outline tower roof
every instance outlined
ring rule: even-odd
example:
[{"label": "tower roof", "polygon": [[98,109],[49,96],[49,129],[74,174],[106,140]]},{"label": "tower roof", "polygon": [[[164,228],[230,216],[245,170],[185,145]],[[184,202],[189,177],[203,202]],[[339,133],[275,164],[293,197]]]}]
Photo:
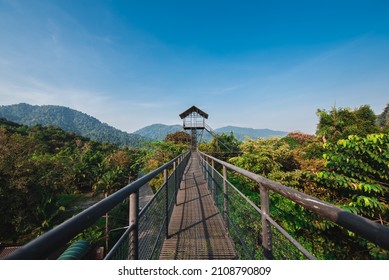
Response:
[{"label": "tower roof", "polygon": [[183,119],[192,113],[195,112],[197,113],[206,119],[208,119],[208,114],[201,110],[195,106],[193,106],[191,107],[179,115],[181,119]]}]

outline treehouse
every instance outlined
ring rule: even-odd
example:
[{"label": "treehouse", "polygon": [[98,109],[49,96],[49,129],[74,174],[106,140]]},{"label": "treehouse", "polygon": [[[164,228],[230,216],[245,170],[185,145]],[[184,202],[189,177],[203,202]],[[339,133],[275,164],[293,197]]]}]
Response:
[{"label": "treehouse", "polygon": [[191,130],[191,146],[192,150],[197,150],[197,130],[201,130],[202,131],[206,128],[205,125],[205,119],[208,119],[208,114],[201,110],[195,106],[193,106],[188,109],[179,115],[182,120],[183,118],[183,126],[184,130]]}]

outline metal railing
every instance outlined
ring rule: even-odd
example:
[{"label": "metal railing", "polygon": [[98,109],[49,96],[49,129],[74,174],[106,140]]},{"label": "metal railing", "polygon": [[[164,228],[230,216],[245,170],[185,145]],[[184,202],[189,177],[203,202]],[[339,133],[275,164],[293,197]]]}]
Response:
[{"label": "metal railing", "polygon": [[[162,166],[137,180],[71,218],[39,237],[33,240],[10,255],[6,259],[45,259],[51,254],[63,246],[78,234],[88,228],[106,213],[122,202],[130,197],[130,220],[128,228],[116,244],[107,255],[105,259],[114,259],[120,257],[127,259],[152,258],[159,251],[158,247],[167,233],[167,225],[179,184],[190,156],[190,151],[178,156]],[[139,189],[162,172],[166,181],[139,214]],[[172,174],[168,177],[168,169],[173,168]]]},{"label": "metal railing", "polygon": [[[298,204],[321,217],[345,228],[365,238],[375,244],[387,250],[389,249],[389,228],[360,216],[353,214],[333,205],[285,186],[203,153],[200,152],[202,170],[219,211],[223,216],[230,235],[235,243],[236,249],[241,259],[316,259],[312,254],[270,217],[269,191],[272,191]],[[259,185],[260,193],[260,207],[253,203],[227,180],[227,169],[240,174]],[[222,174],[215,169],[215,163],[222,165]]]},{"label": "metal railing", "polygon": [[129,228],[124,232],[122,236],[105,258],[106,259],[137,259],[148,260],[157,258],[165,238],[169,236],[168,230],[168,226],[172,211],[175,204],[178,190],[186,167],[190,157],[190,152],[178,158],[177,162],[173,162],[173,172],[168,176],[167,169],[164,169],[164,183],[152,198],[139,213],[135,207],[137,198],[134,193],[130,199],[130,204],[135,205],[130,212],[130,217],[131,223]]}]

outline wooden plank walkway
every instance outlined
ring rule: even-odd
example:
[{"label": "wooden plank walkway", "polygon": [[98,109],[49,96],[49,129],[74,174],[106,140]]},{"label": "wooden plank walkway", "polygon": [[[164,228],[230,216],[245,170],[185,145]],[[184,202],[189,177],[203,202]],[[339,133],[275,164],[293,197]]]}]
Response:
[{"label": "wooden plank walkway", "polygon": [[177,198],[177,204],[174,208],[169,225],[169,232],[170,238],[165,240],[160,253],[160,259],[181,259],[185,260],[192,259],[237,259],[233,243],[228,235],[221,215],[216,207],[206,182],[203,177],[199,163],[199,159],[197,153],[193,153],[183,178]]}]

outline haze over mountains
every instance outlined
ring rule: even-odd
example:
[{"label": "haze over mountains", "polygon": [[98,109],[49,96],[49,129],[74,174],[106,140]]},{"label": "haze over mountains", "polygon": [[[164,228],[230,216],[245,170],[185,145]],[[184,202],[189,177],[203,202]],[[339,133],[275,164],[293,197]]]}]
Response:
[{"label": "haze over mountains", "polygon": [[[224,133],[228,134],[231,132],[233,132],[236,138],[241,141],[245,140],[246,136],[255,139],[260,137],[264,138],[277,137],[283,137],[288,133],[284,131],[278,131],[267,129],[257,129],[240,127],[232,126],[225,126],[212,131],[218,134]],[[134,133],[142,136],[156,141],[164,139],[167,134],[176,132],[177,131],[183,131],[182,125],[172,125],[156,124],[152,124],[154,125],[147,126],[141,129],[134,132]],[[204,141],[208,141],[211,139],[211,135],[204,131],[203,138]]]},{"label": "haze over mountains", "polygon": [[[45,126],[51,125],[59,127],[68,132],[73,132],[96,141],[104,142],[108,142],[122,146],[140,147],[145,142],[149,140],[154,141],[162,141],[168,134],[183,130],[182,125],[174,125],[154,124],[138,130],[133,133],[128,133],[115,128],[104,123],[93,117],[86,114],[67,107],[52,105],[42,105],[44,106],[31,105],[23,103],[12,105],[0,106],[0,118],[5,118],[14,122],[30,126],[38,124]],[[232,126],[221,127],[213,131],[217,134],[234,132],[234,134],[239,140],[243,141],[246,136],[255,139],[259,137],[267,138],[275,136],[284,137],[288,132],[265,129],[257,129]],[[204,133],[203,140],[208,141],[212,138],[208,133]]]}]

